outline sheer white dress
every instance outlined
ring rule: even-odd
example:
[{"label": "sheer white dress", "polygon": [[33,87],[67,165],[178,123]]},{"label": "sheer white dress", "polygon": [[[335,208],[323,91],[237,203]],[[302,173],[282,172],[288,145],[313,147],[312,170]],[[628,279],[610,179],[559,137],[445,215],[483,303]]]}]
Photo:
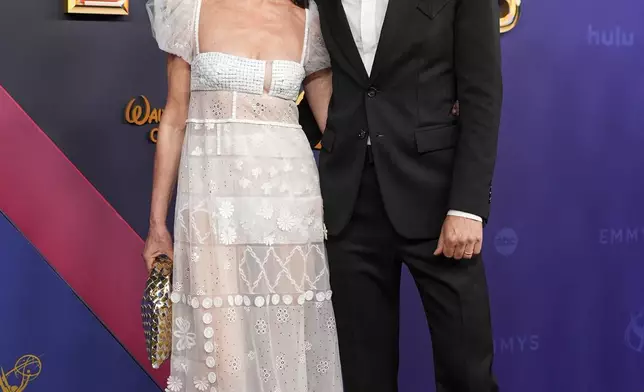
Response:
[{"label": "sheer white dress", "polygon": [[179,172],[176,209],[173,290],[171,294],[174,316],[172,363],[167,392],[340,392],[342,387],[335,323],[324,244],[323,216],[317,169],[309,144],[298,123],[297,99],[303,79],[309,74],[331,66],[320,32],[317,9],[313,2],[306,13],[304,45],[301,61],[276,60],[268,62],[216,52],[200,52],[198,41],[200,0],[147,0],[155,38],[162,50],[180,56],[191,65],[191,99]]}]

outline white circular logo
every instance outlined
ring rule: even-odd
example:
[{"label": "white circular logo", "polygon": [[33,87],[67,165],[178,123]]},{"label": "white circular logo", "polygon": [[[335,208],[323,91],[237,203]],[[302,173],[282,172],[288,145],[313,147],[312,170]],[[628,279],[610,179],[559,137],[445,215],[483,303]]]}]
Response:
[{"label": "white circular logo", "polygon": [[518,243],[518,237],[516,232],[511,228],[502,228],[496,235],[494,240],[494,244],[497,250],[501,255],[508,256],[512,255],[516,250]]},{"label": "white circular logo", "polygon": [[640,353],[644,353],[644,310],[631,316],[631,319],[625,331],[624,341],[627,346],[633,350]]}]

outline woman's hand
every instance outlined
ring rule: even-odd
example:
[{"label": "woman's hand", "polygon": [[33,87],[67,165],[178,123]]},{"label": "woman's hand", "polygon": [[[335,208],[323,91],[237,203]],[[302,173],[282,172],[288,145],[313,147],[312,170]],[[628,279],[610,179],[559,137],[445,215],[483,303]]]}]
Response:
[{"label": "woman's hand", "polygon": [[172,261],[173,257],[173,244],[171,236],[166,226],[164,224],[159,226],[151,226],[149,230],[144,249],[143,255],[148,271],[150,271],[155,258],[160,255],[167,255]]}]

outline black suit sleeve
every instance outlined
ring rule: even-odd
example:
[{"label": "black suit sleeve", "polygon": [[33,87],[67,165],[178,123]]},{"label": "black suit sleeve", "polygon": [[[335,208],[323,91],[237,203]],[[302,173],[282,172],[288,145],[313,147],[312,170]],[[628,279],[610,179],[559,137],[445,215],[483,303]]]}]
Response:
[{"label": "black suit sleeve", "polygon": [[502,93],[499,14],[498,0],[458,0],[455,27],[455,69],[457,89],[457,95],[460,105],[459,125],[460,131],[456,154],[449,208],[477,215],[487,220],[491,195],[491,183],[496,158],[498,134],[501,113]]},{"label": "black suit sleeve", "polygon": [[316,146],[321,139],[322,133],[319,128],[311,110],[305,96],[298,106],[299,112],[299,121],[308,140],[312,148]]}]

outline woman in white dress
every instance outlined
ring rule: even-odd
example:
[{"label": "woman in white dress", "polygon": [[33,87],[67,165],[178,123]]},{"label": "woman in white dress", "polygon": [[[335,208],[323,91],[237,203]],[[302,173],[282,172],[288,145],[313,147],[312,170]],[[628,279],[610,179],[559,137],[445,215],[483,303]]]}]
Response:
[{"label": "woman in white dress", "polygon": [[[168,99],[160,124],[155,163],[150,226],[144,254],[148,267],[156,255],[169,254],[174,260],[173,290],[173,344],[171,373],[166,390],[173,392],[339,392],[343,390],[324,241],[322,206],[316,165],[309,144],[298,123],[297,100],[302,84],[319,125],[323,130],[331,90],[329,60],[320,31],[316,4],[299,4],[286,0],[147,0],[155,39],[163,51],[168,52]],[[165,224],[168,206],[178,177],[174,245]]]}]

